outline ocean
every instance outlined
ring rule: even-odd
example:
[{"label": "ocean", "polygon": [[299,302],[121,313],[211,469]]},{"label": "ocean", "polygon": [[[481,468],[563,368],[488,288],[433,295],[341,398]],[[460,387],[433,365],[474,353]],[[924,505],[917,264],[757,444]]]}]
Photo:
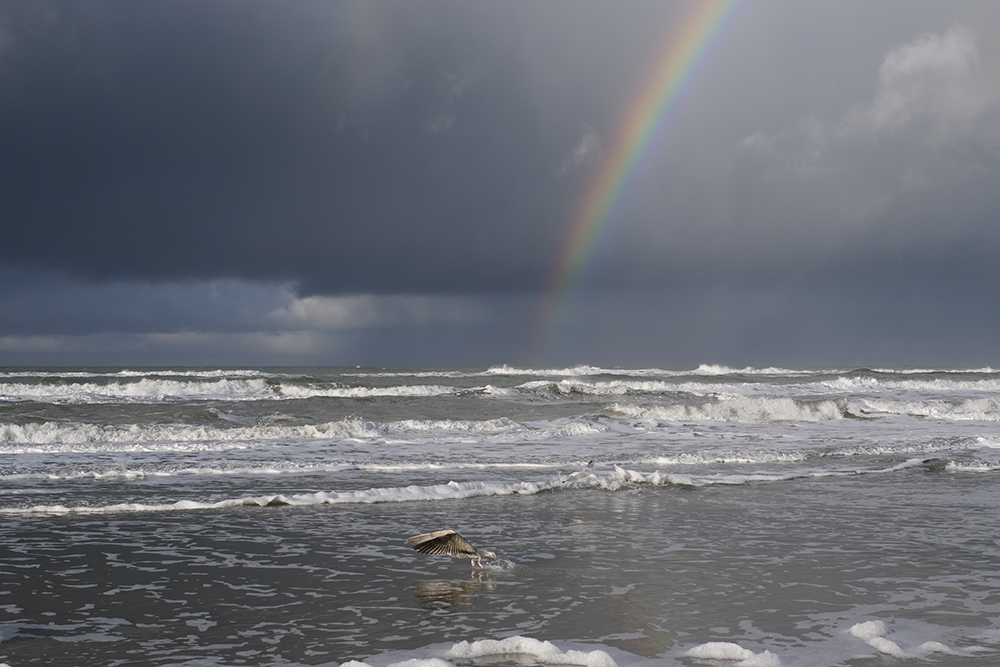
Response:
[{"label": "ocean", "polygon": [[[424,667],[530,665],[776,667],[939,665],[977,667],[1000,663],[1000,370],[939,368],[515,368],[467,369],[345,368],[0,368],[0,662],[13,667],[29,665],[352,665]],[[416,553],[406,537],[450,528],[497,557],[476,568],[468,560]]]}]

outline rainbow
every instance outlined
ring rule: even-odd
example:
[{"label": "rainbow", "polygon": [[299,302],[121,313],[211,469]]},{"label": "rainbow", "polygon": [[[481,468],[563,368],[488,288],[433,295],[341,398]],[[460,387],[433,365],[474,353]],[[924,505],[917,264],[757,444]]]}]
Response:
[{"label": "rainbow", "polygon": [[541,338],[557,324],[567,296],[589,258],[628,182],[656,141],[657,135],[666,124],[666,119],[697,66],[741,0],[696,0],[683,18],[665,41],[644,84],[629,106],[601,163],[589,183],[570,221],[568,234],[554,272],[547,284],[541,316],[543,332]]}]

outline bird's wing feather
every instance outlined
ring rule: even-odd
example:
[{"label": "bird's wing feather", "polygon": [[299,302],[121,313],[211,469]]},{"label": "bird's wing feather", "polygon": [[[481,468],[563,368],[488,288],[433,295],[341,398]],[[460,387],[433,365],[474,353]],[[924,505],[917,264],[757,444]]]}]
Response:
[{"label": "bird's wing feather", "polygon": [[413,536],[408,539],[414,549],[422,553],[440,555],[450,555],[460,557],[466,557],[473,556],[478,553],[467,540],[453,530],[444,530]]},{"label": "bird's wing feather", "polygon": [[451,530],[441,530],[417,535],[407,538],[409,542],[415,546],[422,544],[426,542],[450,535],[455,534],[455,531]]}]

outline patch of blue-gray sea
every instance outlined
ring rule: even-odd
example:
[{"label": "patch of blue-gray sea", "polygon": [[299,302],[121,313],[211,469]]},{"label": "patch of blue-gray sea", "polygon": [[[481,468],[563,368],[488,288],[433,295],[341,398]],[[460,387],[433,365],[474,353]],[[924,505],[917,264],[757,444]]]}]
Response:
[{"label": "patch of blue-gray sea", "polygon": [[[989,369],[734,369],[704,365],[695,369],[514,368],[462,369],[312,368],[0,369],[0,662],[9,665],[342,665],[427,667],[572,664],[754,667],[912,664],[978,666],[1000,664],[1000,371]],[[415,553],[405,538],[444,527],[457,530],[479,548],[498,552],[481,570],[464,560]]]}]

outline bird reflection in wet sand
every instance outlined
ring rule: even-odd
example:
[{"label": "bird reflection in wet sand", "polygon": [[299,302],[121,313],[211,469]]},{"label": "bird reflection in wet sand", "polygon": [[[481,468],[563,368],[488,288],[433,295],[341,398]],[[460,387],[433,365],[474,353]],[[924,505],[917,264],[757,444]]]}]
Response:
[{"label": "bird reflection in wet sand", "polygon": [[447,581],[441,580],[417,581],[413,583],[414,596],[418,605],[423,608],[433,609],[450,608],[468,604],[475,593],[485,586],[486,590],[495,590],[496,583],[490,580],[483,581],[482,572],[473,573],[472,579],[461,581]]}]

